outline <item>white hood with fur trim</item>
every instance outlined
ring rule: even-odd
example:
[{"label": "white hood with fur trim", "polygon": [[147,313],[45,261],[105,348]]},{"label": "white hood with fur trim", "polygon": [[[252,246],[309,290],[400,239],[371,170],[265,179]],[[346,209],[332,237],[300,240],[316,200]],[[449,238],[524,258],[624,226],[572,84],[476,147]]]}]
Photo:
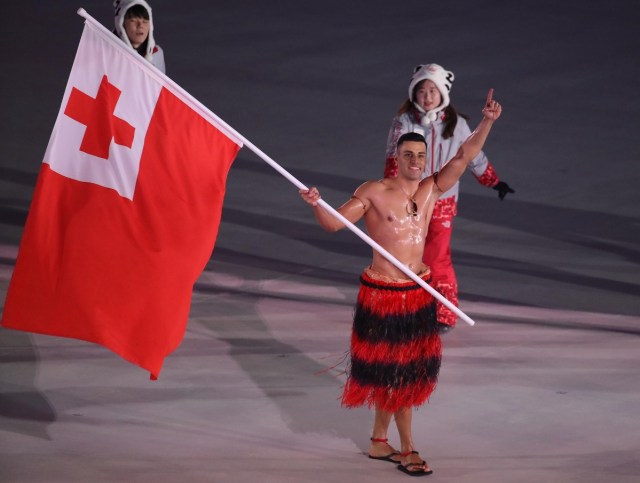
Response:
[{"label": "white hood with fur trim", "polygon": [[[431,64],[417,65],[414,71],[408,90],[409,99],[419,111],[426,114],[423,118],[422,124],[427,125],[437,119],[438,113],[447,107],[450,102],[449,94],[455,77],[452,71],[447,71],[441,66],[432,62]],[[413,97],[414,88],[423,80],[431,80],[436,86],[440,92],[442,100],[441,104],[434,109],[427,112],[417,103]]]},{"label": "white hood with fur trim", "polygon": [[164,55],[162,49],[156,45],[154,37],[154,28],[152,10],[149,4],[144,0],[116,0],[112,3],[115,9],[115,34],[129,47],[133,48],[125,30],[124,23],[125,16],[128,10],[135,5],[140,5],[147,10],[149,17],[149,32],[147,42],[146,51],[144,57],[161,71],[165,73]]}]

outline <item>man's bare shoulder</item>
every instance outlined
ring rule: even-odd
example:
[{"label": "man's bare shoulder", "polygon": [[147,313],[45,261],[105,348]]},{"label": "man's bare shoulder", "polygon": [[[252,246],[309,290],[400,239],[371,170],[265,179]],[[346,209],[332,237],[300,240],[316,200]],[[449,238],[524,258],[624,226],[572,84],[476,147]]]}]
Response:
[{"label": "man's bare shoulder", "polygon": [[437,173],[430,176],[423,178],[420,182],[416,196],[420,198],[425,197],[435,196],[439,196],[442,192],[438,187],[437,182],[438,175]]},{"label": "man's bare shoulder", "polygon": [[388,182],[385,178],[380,180],[370,180],[365,182],[357,188],[354,194],[361,196],[372,196],[376,194],[390,189]]},{"label": "man's bare shoulder", "polygon": [[420,188],[428,186],[432,186],[434,182],[437,178],[438,173],[436,173],[432,175],[424,178],[420,181],[419,186]]}]

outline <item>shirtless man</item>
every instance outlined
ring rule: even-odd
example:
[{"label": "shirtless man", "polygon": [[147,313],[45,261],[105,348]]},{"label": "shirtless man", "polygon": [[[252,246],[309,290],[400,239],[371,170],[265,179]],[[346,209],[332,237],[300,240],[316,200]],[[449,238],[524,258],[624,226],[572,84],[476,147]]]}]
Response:
[{"label": "shirtless man", "polygon": [[[341,403],[347,407],[376,407],[369,457],[398,463],[398,469],[413,476],[431,474],[432,470],[414,448],[411,429],[413,407],[423,404],[435,388],[441,359],[441,344],[433,297],[375,250],[371,264],[362,275],[352,332],[350,368]],[[501,106],[491,98],[494,90],[490,90],[480,123],[454,156],[439,173],[421,180],[426,160],[426,142],[419,133],[407,133],[399,138],[396,153],[399,168],[397,177],[365,182],[337,211],[353,224],[363,217],[369,236],[425,281],[429,281],[429,268],[423,265],[422,259],[428,224],[438,197],[454,185],[464,172],[468,164],[481,150],[493,124],[501,114]],[[320,193],[313,187],[308,190],[300,190],[301,197],[312,206],[315,217],[323,229],[333,232],[344,228],[344,224],[319,205]],[[399,433],[401,449],[397,451],[387,443],[387,432],[393,416]]]}]

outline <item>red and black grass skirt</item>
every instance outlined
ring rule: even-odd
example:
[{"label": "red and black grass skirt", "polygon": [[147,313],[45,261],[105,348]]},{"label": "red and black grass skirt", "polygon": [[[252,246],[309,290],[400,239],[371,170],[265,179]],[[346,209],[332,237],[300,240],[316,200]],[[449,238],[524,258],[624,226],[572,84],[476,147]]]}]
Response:
[{"label": "red and black grass skirt", "polygon": [[[436,304],[431,294],[412,280],[392,279],[367,268],[360,278],[361,284],[354,316],[351,344],[351,359],[347,379],[342,398],[342,405],[351,408],[365,405],[394,413],[402,408],[422,405],[429,397],[436,385],[441,361],[442,350],[436,315]],[[419,276],[429,283],[429,271]]]}]

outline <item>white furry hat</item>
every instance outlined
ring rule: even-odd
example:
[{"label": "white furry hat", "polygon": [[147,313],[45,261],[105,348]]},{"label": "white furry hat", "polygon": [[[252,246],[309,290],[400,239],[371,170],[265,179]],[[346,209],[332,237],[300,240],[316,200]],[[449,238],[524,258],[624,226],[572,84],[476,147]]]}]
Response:
[{"label": "white furry hat", "polygon": [[419,111],[425,113],[424,109],[416,103],[412,96],[416,85],[425,80],[430,80],[437,86],[442,98],[442,102],[438,107],[427,112],[423,119],[423,123],[427,124],[436,120],[438,113],[448,106],[450,102],[449,93],[451,89],[454,78],[453,72],[447,71],[441,66],[432,62],[431,64],[418,65],[415,69],[408,89],[409,99]]},{"label": "white furry hat", "polygon": [[156,43],[155,42],[153,34],[153,25],[152,10],[149,4],[144,0],[116,0],[112,3],[115,9],[115,33],[125,44],[133,48],[124,27],[124,22],[125,16],[128,10],[135,5],[139,5],[143,7],[147,10],[149,17],[149,31],[145,55],[146,60],[151,61]]}]

